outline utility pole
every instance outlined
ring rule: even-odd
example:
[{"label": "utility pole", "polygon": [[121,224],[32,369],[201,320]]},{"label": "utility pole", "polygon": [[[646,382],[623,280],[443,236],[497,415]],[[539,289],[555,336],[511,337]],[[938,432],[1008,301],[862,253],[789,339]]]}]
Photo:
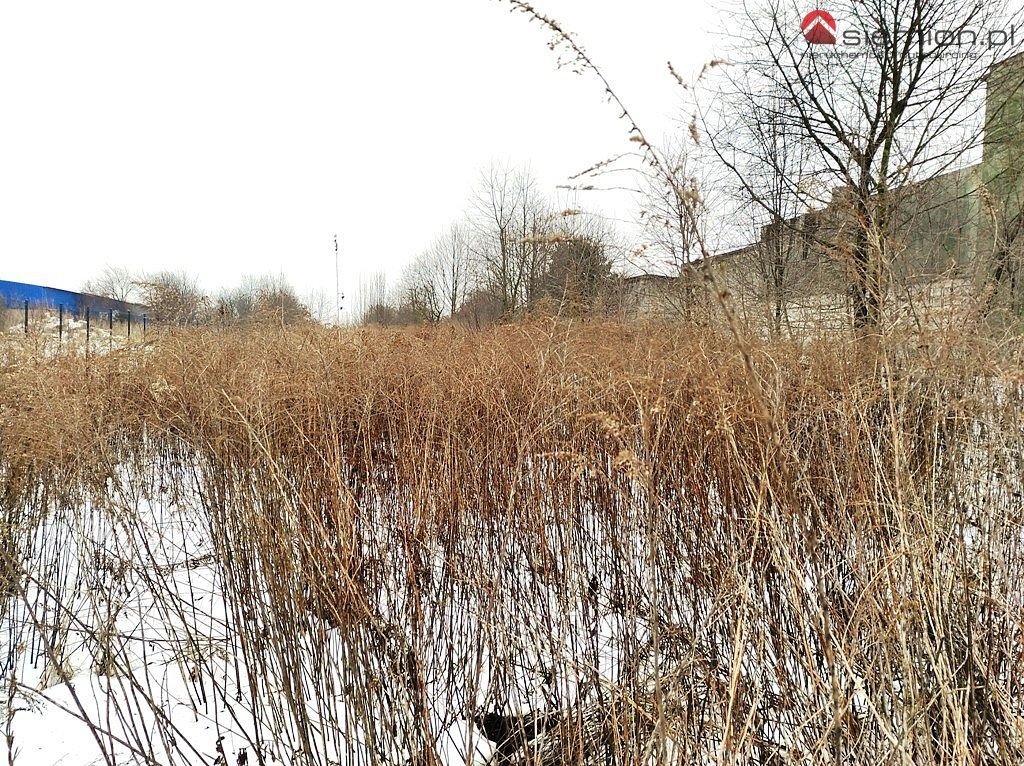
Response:
[{"label": "utility pole", "polygon": [[337,318],[337,324],[340,325],[342,316],[342,304],[344,296],[340,288],[340,272],[338,236],[334,234],[334,247],[336,278],[336,296]]}]

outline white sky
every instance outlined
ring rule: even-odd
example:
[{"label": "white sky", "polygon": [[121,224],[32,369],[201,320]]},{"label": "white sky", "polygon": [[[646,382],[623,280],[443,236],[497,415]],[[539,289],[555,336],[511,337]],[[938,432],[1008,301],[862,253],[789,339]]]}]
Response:
[{"label": "white sky", "polygon": [[[548,33],[493,0],[358,2],[180,0],[176,1],[4,2],[0,21],[0,277],[74,289],[108,263],[142,270],[183,269],[196,274],[210,290],[236,282],[240,274],[283,273],[302,294],[319,287],[334,295],[333,233],[342,241],[342,288],[351,304],[358,273],[384,269],[392,279],[444,227],[462,214],[481,172],[494,160],[528,165],[554,199],[571,203],[554,189],[571,174],[629,147],[625,127],[593,81],[556,69]],[[538,0],[538,6],[576,34],[654,138],[669,132],[680,114],[681,94],[664,69],[667,59],[691,73],[711,56],[713,12],[685,0]],[[635,212],[624,199],[589,192],[573,204],[630,220]]]}]

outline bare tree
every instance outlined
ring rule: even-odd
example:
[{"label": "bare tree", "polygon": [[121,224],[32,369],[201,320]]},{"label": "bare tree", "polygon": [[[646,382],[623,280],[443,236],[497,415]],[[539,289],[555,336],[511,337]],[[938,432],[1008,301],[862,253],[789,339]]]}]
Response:
[{"label": "bare tree", "polygon": [[444,303],[446,317],[454,317],[466,299],[475,282],[475,272],[472,260],[471,235],[467,227],[459,223],[454,223],[432,244],[430,252],[438,291]]},{"label": "bare tree", "polygon": [[403,302],[416,309],[427,321],[437,322],[446,317],[451,318],[457,314],[473,285],[474,277],[473,255],[470,244],[470,235],[465,226],[455,223],[433,241],[427,250],[405,268],[400,286]]},{"label": "bare tree", "polygon": [[335,324],[337,315],[336,302],[336,296],[333,291],[329,292],[321,288],[309,290],[301,302],[307,307],[311,320],[323,325]]},{"label": "bare tree", "polygon": [[691,156],[692,149],[681,137],[672,137],[665,144],[664,155],[674,177],[693,193],[690,199],[682,198],[674,187],[656,174],[646,172],[641,179],[641,220],[643,231],[645,261],[654,265],[659,271],[666,270],[677,276],[701,256],[700,243],[705,236],[706,216],[704,185],[698,180],[696,164]]},{"label": "bare tree", "polygon": [[538,297],[546,268],[545,251],[541,243],[541,236],[549,228],[550,210],[536,188],[536,183],[528,171],[493,166],[483,177],[473,203],[472,220],[476,229],[474,253],[481,266],[483,279],[500,303],[504,315],[511,315],[525,308]]},{"label": "bare tree", "polygon": [[362,315],[361,324],[371,326],[376,326],[387,327],[394,326],[399,324],[398,310],[388,302],[382,302],[369,305]]},{"label": "bare tree", "polygon": [[639,186],[641,237],[641,244],[633,263],[645,272],[653,271],[657,275],[670,275],[676,279],[662,282],[666,289],[658,290],[663,309],[688,321],[694,321],[704,293],[697,278],[696,266],[707,253],[711,204],[709,197],[720,184],[708,176],[708,165],[704,162],[698,144],[681,134],[666,138],[661,151],[664,168],[649,168],[641,173]]},{"label": "bare tree", "polygon": [[99,276],[84,283],[82,287],[82,292],[127,302],[133,302],[139,300],[140,292],[138,278],[130,269],[120,266],[107,266]]},{"label": "bare tree", "polygon": [[751,226],[742,228],[745,241],[755,243],[744,252],[743,263],[733,268],[735,282],[764,303],[769,329],[774,335],[780,333],[788,318],[789,305],[815,268],[808,261],[810,242],[816,235],[814,211],[820,204],[821,185],[810,171],[808,141],[800,130],[793,130],[794,116],[783,93],[759,93],[755,98],[746,92],[730,105],[728,126],[713,136],[712,144],[716,152],[744,181],[732,187],[733,222],[749,220]]},{"label": "bare tree", "polygon": [[374,318],[378,318],[382,315],[379,307],[391,305],[388,299],[387,279],[385,272],[375,272],[368,274],[360,274],[358,279],[354,303],[355,313],[355,321],[359,324],[381,324]]},{"label": "bare tree", "polygon": [[[255,276],[243,276],[240,284],[233,288],[221,291],[216,300],[216,319],[222,323],[255,323],[284,325],[307,323],[314,320],[310,305],[301,299],[284,277],[271,275]],[[325,292],[312,295],[319,298],[320,315],[332,319],[333,304]]]},{"label": "bare tree", "polygon": [[[730,110],[725,119],[734,119],[736,103],[756,104],[760,115],[768,114],[785,141],[795,141],[807,149],[805,168],[829,187],[842,187],[848,225],[833,249],[847,260],[854,324],[862,328],[880,321],[895,232],[900,224],[898,189],[940,174],[961,163],[981,142],[982,131],[977,106],[992,59],[1015,52],[1019,45],[1012,35],[996,36],[1002,45],[992,45],[990,35],[1018,19],[1005,3],[968,0],[840,0],[828,8],[840,23],[836,44],[815,44],[800,33],[806,8],[788,0],[744,0],[727,78]],[[784,158],[778,162],[767,156],[762,158],[789,187],[787,192],[810,203],[806,192],[790,174]],[[766,201],[771,195],[737,163],[730,166],[753,200]],[[821,15],[806,19],[810,25],[829,22]],[[771,203],[763,202],[770,215]]]},{"label": "bare tree", "polygon": [[294,289],[283,276],[266,276],[256,280],[252,319],[258,321],[284,325],[309,323],[311,319],[309,308],[301,301]]},{"label": "bare tree", "polygon": [[428,251],[415,258],[403,271],[399,287],[400,307],[419,321],[435,323],[440,321],[444,315],[445,305],[444,299],[436,280],[435,262],[432,258],[432,254]]},{"label": "bare tree", "polygon": [[256,298],[260,286],[259,279],[250,275],[244,275],[237,286],[221,290],[216,299],[217,315],[220,320],[227,321],[246,319],[252,316],[255,311]]},{"label": "bare tree", "polygon": [[184,272],[175,272],[165,271],[141,279],[139,283],[144,302],[148,305],[151,318],[159,322],[180,325],[197,325],[210,321],[212,314],[210,300],[199,287],[195,277]]},{"label": "bare tree", "polygon": [[480,329],[494,324],[502,318],[502,309],[499,301],[490,290],[480,288],[470,292],[463,304],[455,316],[456,321],[468,327],[475,329]]}]

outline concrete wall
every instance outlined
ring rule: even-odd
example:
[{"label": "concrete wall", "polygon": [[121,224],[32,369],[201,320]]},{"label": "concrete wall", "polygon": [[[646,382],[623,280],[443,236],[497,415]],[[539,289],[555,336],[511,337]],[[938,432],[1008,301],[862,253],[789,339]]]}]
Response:
[{"label": "concrete wall", "polygon": [[[957,321],[956,316],[985,310],[1000,301],[1024,313],[1024,54],[995,65],[988,79],[983,162],[899,188],[874,204],[887,206],[896,219],[884,241],[885,253],[877,278],[884,292],[883,323],[915,322],[934,326]],[[750,324],[799,330],[811,327],[836,328],[850,325],[849,287],[854,280],[851,243],[857,226],[848,196],[839,188],[826,207],[763,229],[758,240],[745,248],[713,259],[711,265],[719,289],[729,293],[738,315]],[[626,284],[627,310],[638,316],[700,316],[709,310],[707,299],[694,297],[701,293],[699,269],[692,269],[674,281],[657,278],[635,278]]]}]

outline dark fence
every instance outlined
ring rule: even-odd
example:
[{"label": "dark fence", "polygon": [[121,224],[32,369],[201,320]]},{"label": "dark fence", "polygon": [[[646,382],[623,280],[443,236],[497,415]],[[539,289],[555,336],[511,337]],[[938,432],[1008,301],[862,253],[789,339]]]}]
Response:
[{"label": "dark fence", "polygon": [[36,285],[0,280],[0,312],[16,312],[26,335],[30,328],[30,312],[37,315],[41,310],[46,316],[41,325],[36,324],[38,318],[32,322],[33,326],[46,328],[55,333],[59,342],[63,341],[66,334],[77,321],[78,329],[83,330],[87,350],[95,330],[106,330],[108,343],[113,344],[115,322],[127,337],[131,338],[133,326],[144,334],[148,323],[147,307],[141,304],[132,303],[89,294]]}]

